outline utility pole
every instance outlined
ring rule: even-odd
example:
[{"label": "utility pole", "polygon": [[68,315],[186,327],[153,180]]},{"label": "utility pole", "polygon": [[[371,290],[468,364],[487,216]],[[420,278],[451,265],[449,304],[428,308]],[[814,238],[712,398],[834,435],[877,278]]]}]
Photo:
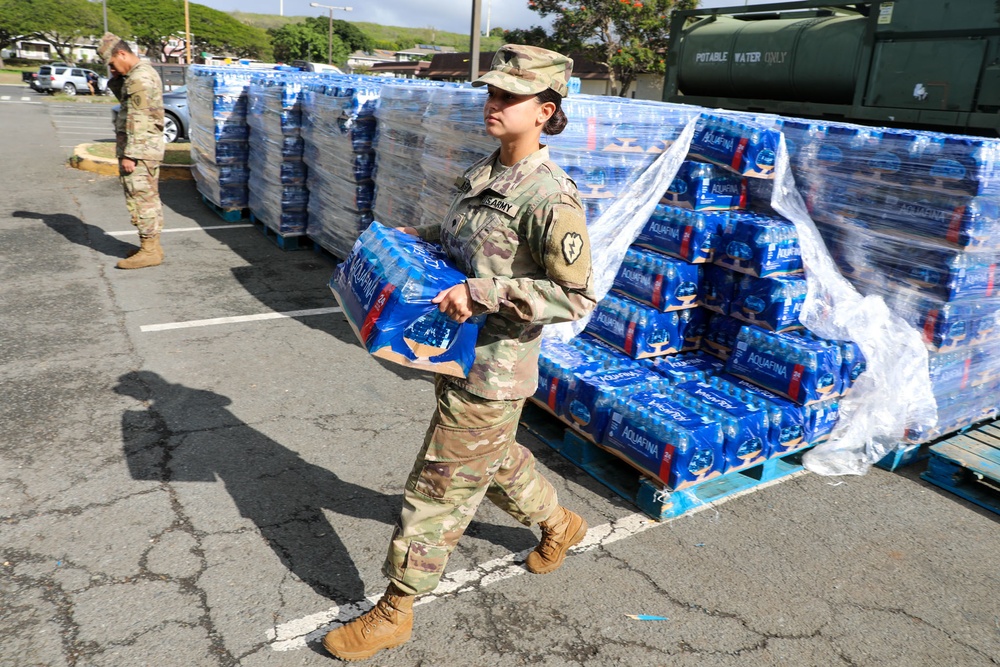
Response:
[{"label": "utility pole", "polygon": [[107,4],[106,0],[102,0],[104,32],[107,33],[108,31]]},{"label": "utility pole", "polygon": [[484,35],[488,37],[490,36],[491,26],[491,20],[492,0],[487,0],[487,8],[486,27]]},{"label": "utility pole", "polygon": [[481,10],[482,0],[473,0],[472,7],[472,17],[470,35],[470,81],[476,80],[479,76],[480,52]]},{"label": "utility pole", "polygon": [[328,46],[328,65],[332,65],[332,41],[333,31],[332,27],[333,15],[333,10],[353,11],[353,7],[343,7],[323,5],[312,1],[309,6],[328,9],[329,11],[329,23]]},{"label": "utility pole", "polygon": [[189,0],[185,0],[184,3],[185,25],[185,40],[186,62],[187,66],[192,64],[191,55],[191,38],[190,25],[189,4]]}]

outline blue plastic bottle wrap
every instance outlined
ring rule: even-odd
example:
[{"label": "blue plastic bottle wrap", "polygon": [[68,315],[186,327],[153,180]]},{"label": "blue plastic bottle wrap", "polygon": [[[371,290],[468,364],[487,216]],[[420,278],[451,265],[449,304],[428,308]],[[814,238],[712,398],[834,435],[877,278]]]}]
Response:
[{"label": "blue plastic bottle wrap", "polygon": [[706,309],[716,313],[728,315],[736,295],[737,286],[743,275],[714,264],[705,267],[701,289],[702,293],[702,306]]},{"label": "blue plastic bottle wrap", "polygon": [[637,359],[689,350],[697,349],[704,331],[704,314],[699,308],[693,308],[665,313],[630,299],[609,294],[598,305],[586,328],[587,332]]},{"label": "blue plastic bottle wrap", "polygon": [[710,417],[681,405],[672,391],[662,385],[658,390],[639,392],[617,398],[612,405],[612,412],[603,444],[643,471],[659,480],[673,490],[683,489],[721,475],[724,467],[722,427]]},{"label": "blue plastic bottle wrap", "polygon": [[700,305],[701,266],[640,248],[631,248],[627,253],[615,279],[614,290],[620,294],[627,296],[664,312],[689,308]]},{"label": "blue plastic bottle wrap", "polygon": [[736,344],[727,361],[726,372],[741,377],[803,405],[842,395],[845,390],[842,350],[838,344],[791,334],[769,332],[753,326],[744,326],[738,335]]},{"label": "blue plastic bottle wrap", "polygon": [[803,267],[797,232],[794,225],[789,221],[755,213],[734,212],[730,215],[718,237],[717,248],[712,260],[715,264],[743,273],[763,277],[801,272]]},{"label": "blue plastic bottle wrap", "polygon": [[604,438],[614,400],[662,383],[662,379],[655,373],[639,365],[632,365],[613,368],[599,368],[575,373],[574,380],[569,388],[565,400],[565,416],[582,431],[591,436],[595,442],[601,442]]},{"label": "blue plastic bottle wrap", "polygon": [[578,375],[590,371],[603,369],[610,370],[635,366],[637,362],[618,351],[589,336],[583,335],[568,343],[553,339],[547,339],[543,341],[539,357],[539,372],[538,387],[534,397],[556,415],[570,420],[570,415],[567,409],[567,394],[575,387]]},{"label": "blue plastic bottle wrap", "polygon": [[674,384],[696,380],[705,380],[724,371],[724,363],[701,350],[690,352],[660,356],[645,359],[641,362],[666,379],[669,383]]},{"label": "blue plastic bottle wrap", "polygon": [[725,462],[724,472],[747,467],[762,462],[771,456],[772,450],[770,418],[767,404],[751,395],[732,395],[704,381],[692,381],[677,385],[673,388],[682,396],[683,404],[712,418],[723,427],[723,455]]},{"label": "blue plastic bottle wrap", "polygon": [[729,212],[696,212],[659,204],[642,229],[635,241],[635,245],[682,259],[690,263],[702,263],[711,261],[718,236],[724,227],[729,215]]},{"label": "blue plastic bottle wrap", "polygon": [[744,274],[737,284],[729,313],[733,317],[772,331],[788,331],[802,328],[799,318],[807,293],[807,281],[802,275],[790,275],[759,278]]},{"label": "blue plastic bottle wrap", "polygon": [[758,178],[773,178],[782,122],[776,117],[749,117],[745,115],[729,115],[704,113],[699,120],[690,148],[690,156],[697,159],[704,160],[723,166],[742,176]]},{"label": "blue plastic bottle wrap", "polygon": [[475,358],[475,344],[485,316],[474,317],[461,324],[442,314],[432,300],[440,292],[464,281],[466,277],[451,265],[440,249],[417,238],[386,227],[375,222],[361,235],[348,257],[337,266],[329,284],[352,328],[364,347],[373,355],[406,366],[465,378]]},{"label": "blue plastic bottle wrap", "polygon": [[746,180],[716,165],[709,163],[688,160],[681,165],[680,170],[661,200],[665,204],[700,211],[743,209],[747,207],[748,187]]}]

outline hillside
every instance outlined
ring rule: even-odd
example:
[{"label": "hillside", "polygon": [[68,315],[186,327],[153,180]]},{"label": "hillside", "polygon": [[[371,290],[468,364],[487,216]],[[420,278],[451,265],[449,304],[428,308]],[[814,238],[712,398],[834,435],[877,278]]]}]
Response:
[{"label": "hillside", "polygon": [[[436,30],[432,28],[413,28],[386,26],[363,22],[350,22],[369,36],[379,45],[393,43],[402,48],[410,48],[418,44],[429,44],[454,47],[457,51],[468,51],[470,35]],[[299,23],[305,20],[306,16],[283,16],[233,11],[231,15],[243,23],[263,29],[279,28],[290,23]],[[503,45],[503,38],[498,36],[484,37],[481,41],[481,51],[493,51]]]}]

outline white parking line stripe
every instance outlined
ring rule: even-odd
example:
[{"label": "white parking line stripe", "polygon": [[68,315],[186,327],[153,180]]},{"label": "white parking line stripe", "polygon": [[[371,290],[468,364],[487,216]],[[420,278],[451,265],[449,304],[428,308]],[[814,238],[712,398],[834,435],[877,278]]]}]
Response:
[{"label": "white parking line stripe", "polygon": [[23,101],[30,101],[31,98],[29,97],[21,97],[20,100]]},{"label": "white parking line stripe", "polygon": [[0,100],[2,100],[6,101],[11,99],[12,98],[8,95],[6,96],[0,96]]},{"label": "white parking line stripe", "polygon": [[[317,641],[327,632],[348,622],[371,608],[380,597],[379,593],[356,602],[343,605],[280,624],[266,632],[267,640],[274,651],[286,651],[304,648],[311,642]],[[445,574],[434,593],[421,596],[413,604],[420,605],[498,582],[511,577],[526,574],[527,570],[520,564],[531,550],[521,552],[489,561],[475,568]],[[663,522],[654,521],[642,513],[634,513],[610,523],[590,528],[582,542],[571,549],[571,553],[583,553],[637,535],[651,528],[667,524],[674,519]],[[769,487],[775,484],[807,474],[805,470],[740,491],[716,501],[705,504],[678,518],[682,518],[717,507],[728,501]]]},{"label": "white parking line stripe", "polygon": [[294,311],[263,313],[253,315],[224,317],[191,321],[148,325],[140,326],[140,332],[151,332],[226,324],[308,316],[343,312],[340,307],[329,307]]},{"label": "white parking line stripe", "polygon": [[107,132],[106,127],[101,130],[96,130],[93,132],[66,132],[61,130],[57,130],[60,134],[79,135],[83,135],[94,136],[102,132]]},{"label": "white parking line stripe", "polygon": [[[228,225],[206,226],[202,226],[179,228],[162,229],[160,233],[186,232],[193,231],[202,231],[224,229],[249,228],[255,226],[251,224],[226,224]],[[135,228],[131,230],[121,231],[106,232],[107,235],[116,237],[121,236],[130,236],[136,234]]]}]

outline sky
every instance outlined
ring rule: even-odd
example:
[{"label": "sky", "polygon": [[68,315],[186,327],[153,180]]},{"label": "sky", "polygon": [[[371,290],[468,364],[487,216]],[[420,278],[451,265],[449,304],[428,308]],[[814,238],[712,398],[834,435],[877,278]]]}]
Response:
[{"label": "sky", "polygon": [[[472,11],[472,0],[324,0],[321,4],[336,6],[353,6],[352,12],[334,11],[334,18],[350,21],[367,22],[390,26],[421,28],[432,27],[449,32],[469,33]],[[490,28],[527,28],[537,25],[548,25],[548,21],[529,9],[527,0],[482,0],[482,29],[486,32],[488,19]],[[328,15],[328,10],[310,7],[310,0],[197,0],[201,4],[224,11],[240,10],[245,12],[278,14],[281,3],[286,16]],[[703,0],[702,7],[711,7],[751,4],[759,4],[768,0]]]}]

